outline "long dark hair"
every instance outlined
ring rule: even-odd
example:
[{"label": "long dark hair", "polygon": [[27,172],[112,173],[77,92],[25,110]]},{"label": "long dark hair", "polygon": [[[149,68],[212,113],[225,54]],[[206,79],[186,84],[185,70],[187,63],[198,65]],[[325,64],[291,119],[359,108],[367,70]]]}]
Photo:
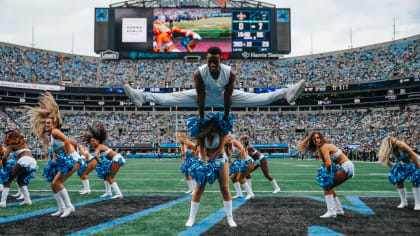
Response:
[{"label": "long dark hair", "polygon": [[89,144],[91,138],[93,138],[99,141],[100,145],[101,144],[107,139],[107,132],[103,123],[99,121],[95,121],[97,122],[94,122],[93,126],[89,127],[88,128],[87,132],[81,137],[82,142]]},{"label": "long dark hair", "polygon": [[205,138],[209,136],[211,133],[218,132],[220,139],[220,141],[221,143],[225,135],[221,130],[218,123],[217,122],[213,120],[210,120],[206,122],[201,130],[198,135],[192,139],[197,141],[197,146],[200,145],[205,145]]},{"label": "long dark hair", "polygon": [[321,146],[326,143],[330,143],[319,131],[312,133],[310,136],[303,141],[299,143],[297,149],[301,151],[305,151],[305,150],[309,151],[313,153],[317,151],[317,147],[313,141],[313,137],[317,134],[319,135],[321,143]]}]

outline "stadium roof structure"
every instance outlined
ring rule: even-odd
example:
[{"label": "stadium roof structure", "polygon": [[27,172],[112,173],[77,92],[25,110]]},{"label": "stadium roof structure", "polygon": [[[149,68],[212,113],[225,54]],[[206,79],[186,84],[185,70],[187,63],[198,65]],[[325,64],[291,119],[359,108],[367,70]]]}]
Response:
[{"label": "stadium roof structure", "polygon": [[167,7],[179,8],[184,7],[190,7],[213,8],[276,8],[275,4],[267,3],[259,1],[237,0],[175,0],[127,0],[129,1],[124,1],[113,3],[109,5],[110,8],[127,7],[142,7],[146,8]]}]

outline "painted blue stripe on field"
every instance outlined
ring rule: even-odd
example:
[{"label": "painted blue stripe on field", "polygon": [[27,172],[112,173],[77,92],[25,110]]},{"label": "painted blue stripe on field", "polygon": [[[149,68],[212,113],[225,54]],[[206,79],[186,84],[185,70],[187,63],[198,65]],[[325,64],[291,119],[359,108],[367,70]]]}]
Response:
[{"label": "painted blue stripe on field", "polygon": [[145,210],[123,217],[101,224],[70,234],[68,234],[68,236],[83,235],[88,235],[99,232],[112,227],[141,217],[164,209],[169,207],[180,203],[185,201],[192,198],[190,197],[192,196],[187,196],[182,198],[181,198],[164,204],[153,207],[149,209]]},{"label": "painted blue stripe on field", "polygon": [[[33,212],[28,213],[20,215],[8,217],[0,218],[0,224],[4,223],[11,222],[27,218],[35,216],[37,216],[53,212],[58,211],[58,207],[53,207],[55,208],[51,208],[44,210]],[[102,198],[94,199],[74,204],[72,204],[76,207],[94,203],[110,199],[110,197],[105,197],[107,198]]]},{"label": "painted blue stripe on field", "polygon": [[[55,198],[54,196],[50,196],[48,197],[47,197],[35,199],[32,200],[32,203],[44,200],[47,200]],[[20,202],[16,202],[8,204],[7,203],[7,207],[10,206],[12,206],[20,204],[20,203],[24,201],[18,201]]]},{"label": "painted blue stripe on field", "polygon": [[[182,236],[199,235],[205,232],[216,224],[220,221],[226,216],[225,209],[223,208],[219,210],[188,229],[178,234],[178,236]],[[248,201],[244,198],[238,198],[237,200],[233,201],[232,206],[232,211],[236,210],[239,207]]]},{"label": "painted blue stripe on field", "polygon": [[[345,209],[351,210],[362,214],[373,215],[375,214],[373,210],[368,207],[364,202],[360,200],[359,196],[346,196],[346,197],[352,204],[352,206],[346,205],[347,204],[342,204],[342,207]],[[325,203],[326,202],[325,199],[319,197],[311,196],[304,196],[318,201],[324,202]]]},{"label": "painted blue stripe on field", "polygon": [[308,229],[308,236],[340,236],[344,236],[344,234],[342,234],[328,228],[319,226],[310,226]]}]

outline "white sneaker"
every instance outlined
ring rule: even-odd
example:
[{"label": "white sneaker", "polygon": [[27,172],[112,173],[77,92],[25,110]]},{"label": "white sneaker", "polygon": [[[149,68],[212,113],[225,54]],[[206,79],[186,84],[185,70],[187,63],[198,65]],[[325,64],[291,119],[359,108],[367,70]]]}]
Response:
[{"label": "white sneaker", "polygon": [[247,200],[248,200],[255,197],[256,196],[252,193],[253,194],[249,194],[244,198]]},{"label": "white sneaker", "polygon": [[328,211],[323,215],[319,217],[322,218],[335,218],[336,217],[336,213],[334,212],[335,213],[331,213]]},{"label": "white sneaker", "polygon": [[64,208],[63,210],[63,214],[59,217],[64,218],[70,215],[74,210],[73,211],[74,207],[72,208]]},{"label": "white sneaker", "polygon": [[188,221],[187,221],[185,226],[190,227],[192,227],[194,225],[195,219],[189,218]]},{"label": "white sneaker", "polygon": [[27,206],[32,205],[32,201],[30,200],[26,201],[24,201],[18,204],[21,205],[29,205]]},{"label": "white sneaker", "polygon": [[291,103],[295,101],[300,95],[303,92],[306,85],[306,81],[304,80],[302,80],[288,88],[286,92],[286,96],[285,96],[288,103]]},{"label": "white sneaker", "polygon": [[62,209],[61,209],[56,212],[49,215],[53,216],[58,216],[62,214],[63,213]]},{"label": "white sneaker", "polygon": [[6,207],[6,203],[4,202],[5,203],[1,202],[0,201],[0,206],[1,208],[5,208]]},{"label": "white sneaker", "polygon": [[408,206],[408,203],[406,202],[402,202],[396,207],[399,208],[404,208]]},{"label": "white sneaker", "polygon": [[113,195],[110,193],[106,193],[102,195],[99,196],[103,198],[104,197],[108,197]]},{"label": "white sneaker", "polygon": [[21,196],[20,192],[15,193],[17,194],[12,195],[12,197],[19,198]]},{"label": "white sneaker", "polygon": [[123,197],[123,195],[114,195],[116,196],[112,196],[111,199],[122,199]]},{"label": "white sneaker", "polygon": [[344,210],[342,209],[340,210],[336,210],[336,215],[338,216],[341,215],[339,216],[344,216]]},{"label": "white sneaker", "polygon": [[273,194],[278,193],[281,191],[279,187],[278,189],[276,189],[272,192]]},{"label": "white sneaker", "polygon": [[79,192],[81,193],[79,194],[83,195],[86,194],[90,194],[90,190],[83,190]]},{"label": "white sneaker", "polygon": [[244,196],[242,195],[238,195],[238,194],[234,196],[233,195],[232,199],[242,198]]},{"label": "white sneaker", "polygon": [[192,191],[193,190],[189,190],[184,193],[189,194],[192,192]]},{"label": "white sneaker", "polygon": [[125,84],[124,87],[124,91],[125,93],[130,99],[137,107],[141,107],[143,104],[145,100],[145,97],[143,93],[139,90],[135,90],[132,88],[127,84]]},{"label": "white sneaker", "polygon": [[227,217],[227,221],[230,227],[237,227],[237,225],[235,221],[234,222],[233,217]]},{"label": "white sneaker", "polygon": [[19,200],[23,200],[24,198],[23,194],[21,195],[16,199]]}]

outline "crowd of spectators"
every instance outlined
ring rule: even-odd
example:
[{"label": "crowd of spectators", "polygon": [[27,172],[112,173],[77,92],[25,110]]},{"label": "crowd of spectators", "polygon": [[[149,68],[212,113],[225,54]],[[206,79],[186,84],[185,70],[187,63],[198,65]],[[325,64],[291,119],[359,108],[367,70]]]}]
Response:
[{"label": "crowd of spectators", "polygon": [[[327,55],[313,55],[296,58],[285,58],[278,60],[226,60],[225,63],[233,68],[237,75],[237,87],[265,87],[274,88],[283,87],[304,78],[313,86],[334,85],[341,85],[381,80],[399,79],[405,77],[419,76],[420,66],[420,54],[419,39],[408,41],[396,41],[384,46],[351,49]],[[39,83],[58,84],[85,87],[109,87],[122,86],[125,82],[130,82],[137,87],[161,88],[167,86],[179,88],[190,88],[193,84],[193,73],[201,63],[186,63],[182,60],[137,60],[102,61],[98,58],[71,55],[17,46],[0,44],[0,80]]]},{"label": "crowd of spectators", "polygon": [[[235,113],[236,119],[234,127],[234,133],[238,138],[244,135],[248,135],[254,144],[287,144],[291,150],[295,149],[299,141],[304,139],[314,131],[321,131],[334,144],[341,148],[349,155],[354,155],[354,159],[369,160],[379,148],[382,139],[387,135],[391,135],[403,140],[411,147],[416,150],[420,150],[420,109],[411,110],[407,109],[402,111],[396,110],[374,111],[346,111],[326,113],[286,114],[275,114]],[[76,140],[96,121],[101,121],[109,132],[108,145],[115,147],[135,147],[141,145],[146,145],[158,147],[165,143],[176,143],[176,132],[188,132],[186,122],[188,116],[169,113],[146,112],[142,113],[79,113],[63,113],[64,124],[63,129],[71,139]],[[30,145],[40,152],[43,148],[42,142],[31,132],[28,117],[20,111],[9,110],[0,113],[0,130],[4,132],[10,129],[17,129],[23,132]],[[353,145],[355,149],[348,149]]]}]

